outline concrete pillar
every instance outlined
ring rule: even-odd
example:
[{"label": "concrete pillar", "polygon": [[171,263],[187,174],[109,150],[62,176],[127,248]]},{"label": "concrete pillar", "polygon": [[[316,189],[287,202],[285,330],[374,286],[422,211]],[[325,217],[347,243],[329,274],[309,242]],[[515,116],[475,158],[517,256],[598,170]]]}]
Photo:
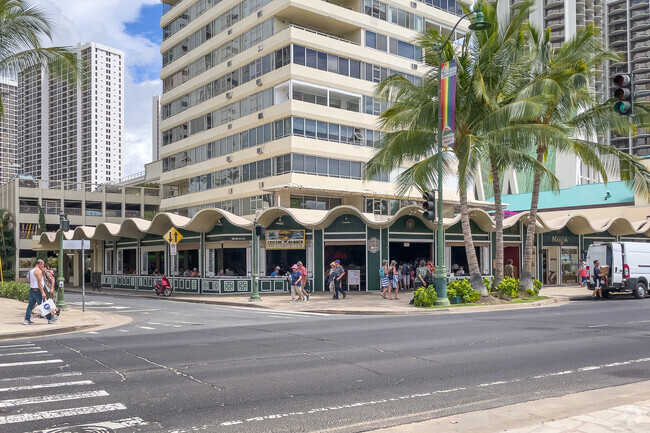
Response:
[{"label": "concrete pillar", "polygon": [[81,250],[75,250],[73,254],[72,279],[72,284],[77,287],[80,287],[82,283],[81,279],[83,274],[81,255]]}]

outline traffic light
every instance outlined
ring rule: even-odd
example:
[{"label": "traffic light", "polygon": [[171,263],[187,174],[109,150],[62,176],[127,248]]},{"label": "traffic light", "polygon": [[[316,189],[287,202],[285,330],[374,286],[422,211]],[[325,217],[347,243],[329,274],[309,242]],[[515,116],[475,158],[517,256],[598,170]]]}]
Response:
[{"label": "traffic light", "polygon": [[421,205],[424,211],[423,215],[425,219],[433,221],[436,219],[436,203],[434,194],[431,190],[423,194],[424,203]]},{"label": "traffic light", "polygon": [[616,100],[617,100],[614,105],[614,110],[620,115],[626,115],[628,116],[632,114],[633,102],[633,82],[631,74],[621,74],[614,76],[613,81],[615,88],[613,95]]},{"label": "traffic light", "polygon": [[265,234],[265,229],[264,227],[260,225],[256,225],[255,228],[255,232],[256,236],[263,237]]}]

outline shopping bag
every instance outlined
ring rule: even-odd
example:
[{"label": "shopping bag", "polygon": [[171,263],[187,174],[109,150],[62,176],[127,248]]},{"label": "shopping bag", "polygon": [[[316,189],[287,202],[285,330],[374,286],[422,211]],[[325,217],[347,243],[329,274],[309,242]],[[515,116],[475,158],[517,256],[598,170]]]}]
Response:
[{"label": "shopping bag", "polygon": [[56,310],[56,306],[53,300],[49,299],[45,302],[44,302],[37,306],[37,309],[39,312],[43,317],[54,312]]}]

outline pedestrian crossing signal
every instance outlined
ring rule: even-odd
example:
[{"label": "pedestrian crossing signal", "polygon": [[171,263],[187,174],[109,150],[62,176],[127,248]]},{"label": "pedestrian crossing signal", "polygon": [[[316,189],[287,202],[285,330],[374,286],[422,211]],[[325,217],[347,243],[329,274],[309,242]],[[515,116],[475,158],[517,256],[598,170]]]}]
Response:
[{"label": "pedestrian crossing signal", "polygon": [[433,222],[436,218],[436,207],[435,196],[432,191],[428,191],[423,194],[424,203],[422,204],[423,214],[424,218]]}]

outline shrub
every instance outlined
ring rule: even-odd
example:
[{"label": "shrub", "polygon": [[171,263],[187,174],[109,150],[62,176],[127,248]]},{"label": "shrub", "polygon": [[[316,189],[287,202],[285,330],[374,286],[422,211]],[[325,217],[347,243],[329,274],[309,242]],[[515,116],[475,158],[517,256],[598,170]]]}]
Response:
[{"label": "shrub", "polygon": [[535,290],[531,289],[526,289],[526,291],[527,295],[532,296],[530,297],[536,296]]},{"label": "shrub", "polygon": [[447,292],[449,297],[449,290],[454,290],[457,296],[461,297],[461,302],[466,303],[471,303],[476,301],[482,297],[480,293],[472,289],[470,279],[464,278],[450,281],[447,286]]},{"label": "shrub", "polygon": [[5,282],[15,281],[15,272],[11,270],[3,270],[3,278]]},{"label": "shrub", "polygon": [[519,293],[519,287],[520,283],[519,279],[514,279],[509,277],[505,277],[498,285],[497,290],[501,296],[505,296],[510,298],[514,298],[518,297]]},{"label": "shrub", "polygon": [[27,302],[29,299],[29,287],[26,283],[12,282],[6,282],[4,283],[0,283],[0,297],[19,300],[20,301]]},{"label": "shrub", "polygon": [[536,279],[534,279],[533,282],[533,290],[535,294],[535,295],[539,295],[539,293],[542,287],[542,282]]},{"label": "shrub", "polygon": [[491,291],[492,282],[492,278],[490,277],[484,277],[483,280],[484,283],[486,288],[489,290],[487,291]]},{"label": "shrub", "polygon": [[449,298],[456,297],[457,295],[457,293],[455,289],[454,288],[450,288],[448,289],[447,290],[447,297]]},{"label": "shrub", "polygon": [[429,285],[428,287],[421,287],[416,290],[414,297],[414,305],[420,307],[432,307],[437,299],[437,297],[435,289],[433,285]]}]

